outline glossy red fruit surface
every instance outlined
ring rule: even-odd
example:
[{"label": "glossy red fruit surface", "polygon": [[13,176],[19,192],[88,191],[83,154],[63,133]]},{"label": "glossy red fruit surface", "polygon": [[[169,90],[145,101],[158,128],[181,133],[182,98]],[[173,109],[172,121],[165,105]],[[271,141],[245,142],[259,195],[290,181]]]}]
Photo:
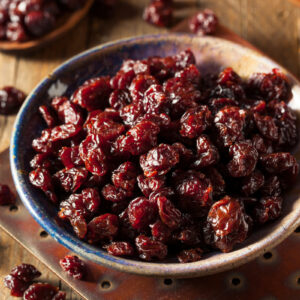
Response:
[{"label": "glossy red fruit surface", "polygon": [[[78,238],[103,249],[112,255],[149,261],[176,258],[183,263],[198,261],[213,251],[228,252],[247,239],[251,232],[280,217],[285,205],[285,192],[298,182],[299,165],[297,159],[290,152],[298,140],[297,116],[288,104],[291,97],[291,88],[288,78],[277,70],[264,74],[256,74],[250,79],[243,78],[230,67],[213,74],[201,72],[194,55],[189,48],[174,55],[166,57],[155,56],[136,60],[129,58],[120,63],[120,68],[108,76],[100,76],[86,80],[79,86],[70,86],[69,96],[55,97],[40,107],[42,132],[31,141],[34,153],[29,163],[32,170],[29,174],[29,179],[33,186],[41,190],[51,201],[57,210],[59,219]],[[156,0],[151,2],[155,16],[158,7],[170,8],[171,1]],[[37,0],[21,8],[27,11],[40,11]],[[211,16],[198,28],[211,29]],[[13,17],[17,19],[23,17],[14,8]],[[11,202],[4,197],[3,203]]]},{"label": "glossy red fruit surface", "polygon": [[207,224],[204,230],[204,235],[206,242],[220,249],[221,251],[226,252],[230,251],[236,243],[241,243],[246,239],[249,229],[249,225],[247,222],[247,216],[244,211],[243,206],[235,199],[227,196],[215,203],[210,209],[207,219]]},{"label": "glossy red fruit surface", "polygon": [[173,17],[173,12],[172,7],[162,1],[155,1],[151,3],[145,8],[143,15],[143,19],[149,23],[161,27],[166,27],[170,25],[172,21]]},{"label": "glossy red fruit surface", "polygon": [[218,19],[214,12],[213,11],[209,9],[204,9],[206,10],[201,11],[194,16],[189,22],[189,27],[192,32],[197,34],[204,35],[213,34],[216,30],[218,23]]},{"label": "glossy red fruit surface", "polygon": [[19,108],[22,104],[26,97],[25,93],[13,87],[7,86],[0,89],[0,114],[8,115],[11,114],[16,113]]},{"label": "glossy red fruit surface", "polygon": [[7,205],[14,204],[15,202],[15,197],[11,191],[8,185],[2,184],[0,184],[0,205]]},{"label": "glossy red fruit surface", "polygon": [[23,300],[38,300],[42,299],[47,300],[63,300],[66,298],[66,294],[64,292],[60,292],[57,288],[47,283],[34,283],[26,290],[23,296]]},{"label": "glossy red fruit surface", "polygon": [[62,269],[70,276],[78,280],[79,280],[83,279],[86,273],[86,268],[85,264],[81,259],[76,256],[72,255],[68,255],[59,261],[59,262]]}]

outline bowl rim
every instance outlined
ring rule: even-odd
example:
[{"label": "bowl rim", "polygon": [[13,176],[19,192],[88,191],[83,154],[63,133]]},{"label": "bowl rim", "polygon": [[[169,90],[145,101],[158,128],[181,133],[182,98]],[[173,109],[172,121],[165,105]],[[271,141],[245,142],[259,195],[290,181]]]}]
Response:
[{"label": "bowl rim", "polygon": [[[185,37],[190,39],[197,38],[195,35],[183,33],[167,33],[165,34],[158,34],[144,35],[121,39],[103,44],[84,51],[72,57],[60,65],[48,76],[40,81],[28,96],[19,111],[14,124],[10,145],[10,163],[12,175],[18,193],[23,203],[38,224],[43,228],[58,242],[73,252],[87,259],[108,267],[122,271],[135,274],[157,276],[182,277],[192,277],[209,275],[234,268],[246,263],[260,255],[269,249],[276,246],[295,230],[300,223],[300,209],[289,214],[293,216],[287,220],[285,226],[281,226],[267,236],[263,236],[259,242],[243,247],[228,253],[220,253],[223,255],[222,259],[209,260],[205,259],[195,262],[182,264],[180,263],[166,263],[146,262],[118,257],[113,256],[102,250],[79,240],[78,238],[57,225],[52,218],[48,217],[44,210],[34,206],[34,202],[31,201],[31,196],[22,177],[24,173],[21,168],[18,157],[18,142],[20,138],[19,132],[22,127],[22,121],[37,93],[43,89],[49,83],[51,78],[55,77],[61,73],[74,63],[96,52],[111,48],[118,47],[130,43],[148,42],[158,40],[177,40]],[[300,84],[294,76],[283,67],[271,59],[261,54],[257,51],[224,39],[215,37],[201,37],[201,39],[218,41],[235,47],[239,47],[245,51],[249,52],[286,72],[295,83],[300,86]]]}]

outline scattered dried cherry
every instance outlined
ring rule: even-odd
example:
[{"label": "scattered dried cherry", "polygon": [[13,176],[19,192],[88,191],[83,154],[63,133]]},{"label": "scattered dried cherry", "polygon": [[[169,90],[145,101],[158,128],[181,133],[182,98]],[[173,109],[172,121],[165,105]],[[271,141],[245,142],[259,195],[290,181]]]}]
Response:
[{"label": "scattered dried cherry", "polygon": [[111,107],[117,110],[119,110],[130,104],[131,100],[130,95],[126,90],[116,89],[110,95],[109,99],[109,103]]},{"label": "scattered dried cherry", "polygon": [[165,144],[160,144],[159,146],[151,150],[147,154],[140,156],[140,164],[145,176],[148,177],[158,176],[165,175],[173,167],[179,162],[179,156],[178,152],[173,149],[172,146]]},{"label": "scattered dried cherry", "polygon": [[0,11],[0,24],[4,27],[3,39],[16,42],[22,42],[42,36],[55,28],[55,26],[60,18],[59,17],[70,10],[74,10],[78,9],[83,5],[84,1],[80,0],[67,0],[51,1],[29,0],[18,0],[14,1],[2,1]]},{"label": "scattered dried cherry", "polygon": [[29,287],[33,280],[41,276],[41,274],[33,265],[29,264],[21,264],[21,265],[14,267],[11,271],[9,275],[5,276],[4,281],[5,286],[11,290],[11,296],[20,297],[22,297],[24,292]]},{"label": "scattered dried cherry", "polygon": [[200,34],[201,35],[205,35],[212,34],[215,32],[218,25],[218,19],[214,12],[213,11],[209,9],[205,9],[205,10],[199,12],[190,20],[189,25],[190,30],[194,33]]},{"label": "scattered dried cherry", "polygon": [[282,101],[281,102],[273,101],[269,103],[268,108],[269,108],[277,126],[279,130],[279,135],[278,142],[280,147],[289,147],[294,146],[297,142],[298,137],[297,130],[297,126],[296,121],[297,119],[295,114],[290,107],[288,107],[286,103]]},{"label": "scattered dried cherry", "polygon": [[24,292],[25,292],[30,285],[30,283],[23,281],[16,277],[11,275],[7,275],[4,279],[4,284],[7,288],[11,290],[10,295],[16,297],[22,297]]},{"label": "scattered dried cherry", "polygon": [[227,167],[229,172],[232,177],[240,177],[249,176],[254,170],[255,169],[258,158],[258,153],[256,149],[252,146],[250,142],[246,141],[242,142],[236,143],[229,148],[229,153],[232,157],[232,160],[228,163]]},{"label": "scattered dried cherry", "polygon": [[162,27],[166,27],[170,25],[172,21],[173,15],[173,11],[170,5],[167,4],[162,1],[155,1],[151,3],[145,8],[143,15],[143,19],[149,23],[153,24],[154,25]]},{"label": "scattered dried cherry", "polygon": [[274,220],[280,217],[282,210],[282,201],[283,201],[282,197],[276,196],[267,196],[269,197],[265,197],[261,198],[254,208],[254,213],[253,211],[254,219],[260,224],[262,224],[267,222],[268,221]]},{"label": "scattered dried cherry", "polygon": [[270,116],[263,116],[257,113],[255,113],[254,116],[254,120],[257,127],[262,136],[263,136],[268,139],[277,141],[276,140],[278,139],[278,128],[275,123],[274,119]]},{"label": "scattered dried cherry", "polygon": [[146,236],[142,235],[139,235],[135,240],[135,242],[137,249],[140,258],[147,261],[150,261],[154,259],[162,260],[166,257],[168,250],[166,245],[159,241],[154,240]]},{"label": "scattered dried cherry", "polygon": [[127,132],[125,136],[122,136],[116,140],[116,151],[121,153],[124,152],[128,152],[133,155],[140,155],[151,149],[151,148],[156,146],[157,142],[157,136],[159,132],[159,127],[155,123],[148,121],[142,121],[134,126]]},{"label": "scattered dried cherry", "polygon": [[74,255],[68,255],[59,261],[59,262],[62,269],[70,276],[78,280],[80,280],[84,278],[86,274],[86,266],[84,262],[81,259]]},{"label": "scattered dried cherry", "polygon": [[75,147],[62,147],[60,151],[59,152],[59,156],[61,160],[65,167],[69,169],[73,168],[77,166],[83,166],[84,164],[84,163],[80,156],[79,151],[79,147],[77,146],[73,146]]},{"label": "scattered dried cherry", "polygon": [[156,209],[153,203],[148,200],[147,198],[143,197],[138,197],[130,202],[128,206],[128,217],[132,227],[135,229],[139,230],[144,228],[152,222],[156,215]]},{"label": "scattered dried cherry", "polygon": [[0,184],[0,206],[3,205],[7,205],[14,204],[16,200],[15,197],[11,191],[8,185]]},{"label": "scattered dried cherry", "polygon": [[51,285],[47,283],[34,283],[26,290],[23,296],[23,300],[41,300],[39,299],[48,300],[64,300],[66,296],[67,295],[63,292],[59,291],[58,288]]},{"label": "scattered dried cherry", "polygon": [[240,243],[244,241],[248,234],[249,229],[249,225],[247,221],[247,216],[244,210],[243,205],[239,203],[239,201],[233,198],[227,196],[212,205],[208,214],[206,226],[204,228],[204,235],[206,243],[218,248],[223,252],[227,252],[231,251],[233,247],[236,243]]},{"label": "scattered dried cherry", "polygon": [[19,108],[22,104],[26,97],[26,95],[21,91],[13,87],[7,86],[0,89],[0,114],[8,115],[11,114],[16,113]]}]

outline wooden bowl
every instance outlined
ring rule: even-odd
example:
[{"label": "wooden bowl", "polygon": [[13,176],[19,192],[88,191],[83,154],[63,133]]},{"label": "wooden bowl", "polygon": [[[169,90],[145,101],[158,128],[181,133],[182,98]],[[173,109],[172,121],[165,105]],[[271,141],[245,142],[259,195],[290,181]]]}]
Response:
[{"label": "wooden bowl", "polygon": [[[28,177],[30,170],[29,162],[33,155],[30,141],[37,136],[45,128],[38,113],[38,106],[49,103],[51,97],[65,95],[69,97],[81,83],[94,76],[105,75],[113,75],[120,67],[124,59],[142,59],[152,56],[162,56],[173,55],[190,47],[196,57],[196,62],[201,74],[213,71],[218,71],[222,68],[230,66],[245,79],[255,72],[269,72],[274,68],[280,68],[289,78],[292,84],[293,99],[288,104],[295,110],[300,121],[300,83],[281,66],[256,51],[222,39],[213,37],[199,37],[187,34],[167,34],[159,35],[136,37],[102,45],[82,53],[64,63],[40,83],[28,97],[20,110],[15,123],[11,141],[10,156],[12,174],[18,192],[22,201],[38,223],[57,241],[79,255],[100,264],[126,272],[145,275],[172,277],[193,277],[207,275],[231,269],[248,262],[259,256],[268,249],[274,247],[291,234],[300,222],[300,193],[299,184],[293,187],[285,196],[283,213],[282,217],[274,222],[267,224],[255,232],[243,243],[228,253],[214,252],[197,262],[182,264],[171,258],[162,262],[145,262],[111,256],[105,251],[78,239],[73,232],[69,232],[57,224],[54,218],[57,214],[57,209],[46,200],[46,196],[30,184]],[[300,141],[295,148],[295,155],[299,162],[300,156]]]},{"label": "wooden bowl", "polygon": [[94,1],[95,0],[87,0],[83,7],[77,10],[72,13],[69,13],[65,15],[58,21],[58,25],[52,31],[45,35],[39,38],[30,40],[25,42],[20,42],[0,41],[0,51],[9,52],[13,52],[31,50],[42,46],[58,38],[66,33],[76,25],[82,19],[83,19],[90,9]]}]

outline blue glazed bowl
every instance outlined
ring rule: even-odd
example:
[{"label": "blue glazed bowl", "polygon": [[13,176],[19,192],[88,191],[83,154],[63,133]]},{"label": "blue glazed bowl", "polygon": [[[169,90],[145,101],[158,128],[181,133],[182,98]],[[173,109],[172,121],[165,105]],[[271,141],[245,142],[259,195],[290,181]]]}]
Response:
[{"label": "blue glazed bowl", "polygon": [[[294,230],[299,223],[300,217],[300,206],[299,187],[295,187],[286,197],[283,215],[278,221],[269,224],[260,230],[253,233],[250,238],[230,253],[213,253],[199,262],[181,264],[170,261],[155,263],[150,263],[114,257],[101,250],[78,239],[72,232],[68,232],[57,225],[54,219],[57,213],[56,209],[48,203],[44,195],[30,184],[28,179],[29,163],[33,155],[31,147],[31,140],[40,134],[44,127],[38,113],[38,106],[48,103],[50,97],[65,95],[70,96],[75,89],[86,80],[97,75],[112,75],[118,70],[123,60],[128,58],[141,59],[154,55],[161,56],[172,55],[190,47],[196,56],[197,64],[202,74],[212,70],[217,71],[224,67],[231,66],[243,77],[247,77],[254,72],[268,72],[275,67],[281,68],[289,77],[293,85],[294,99],[288,104],[299,113],[300,109],[300,91],[299,82],[283,68],[269,59],[254,51],[221,39],[210,37],[200,37],[184,34],[168,34],[137,37],[105,44],[82,53],[64,63],[40,83],[28,97],[17,116],[11,142],[10,156],[13,178],[22,201],[35,219],[55,240],[79,255],[103,265],[122,271],[146,275],[186,277],[192,277],[206,275],[227,270],[247,262],[280,243],[285,238]],[[300,148],[298,144],[295,150],[296,158],[300,158]]]}]

